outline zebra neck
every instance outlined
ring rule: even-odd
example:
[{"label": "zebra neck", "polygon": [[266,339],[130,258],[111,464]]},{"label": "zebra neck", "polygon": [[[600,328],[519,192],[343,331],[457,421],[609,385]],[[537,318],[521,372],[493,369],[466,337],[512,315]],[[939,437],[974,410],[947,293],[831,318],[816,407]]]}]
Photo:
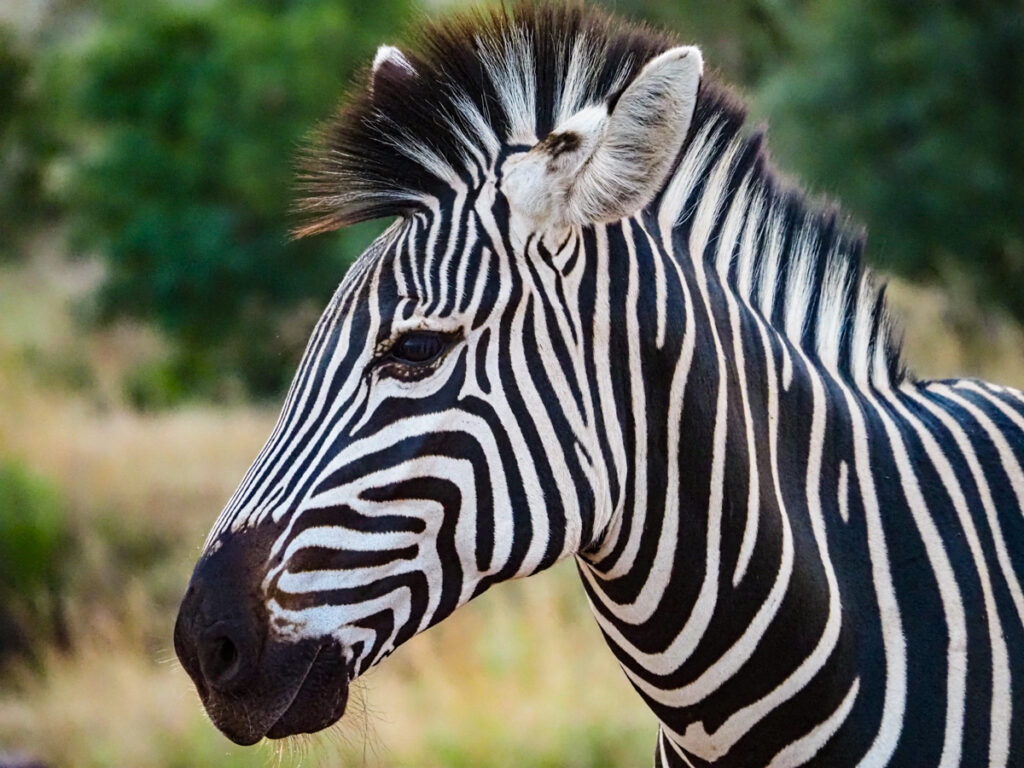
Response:
[{"label": "zebra neck", "polygon": [[[830,601],[836,593],[821,562],[806,486],[787,485],[782,472],[805,478],[821,454],[810,449],[832,440],[815,418],[817,364],[700,261],[679,256],[679,230],[662,239],[649,220],[609,228],[608,239],[613,250],[619,236],[636,243],[634,274],[609,281],[628,293],[633,280],[637,285],[633,320],[613,325],[638,329],[644,344],[632,347],[630,365],[617,367],[631,372],[617,390],[629,394],[618,408],[632,415],[633,431],[622,447],[628,470],[618,483],[617,511],[599,548],[580,561],[580,571],[597,620],[628,677],[660,719],[668,739],[691,755],[710,760],[725,752],[757,722],[744,720],[750,692],[764,687],[764,663],[786,667],[788,660],[756,657],[767,649],[809,649],[819,640],[830,615],[840,612]],[[848,682],[838,673],[834,682],[822,681],[827,690]],[[674,312],[650,313],[650,306],[673,306]],[[782,605],[784,594],[801,598]]]}]

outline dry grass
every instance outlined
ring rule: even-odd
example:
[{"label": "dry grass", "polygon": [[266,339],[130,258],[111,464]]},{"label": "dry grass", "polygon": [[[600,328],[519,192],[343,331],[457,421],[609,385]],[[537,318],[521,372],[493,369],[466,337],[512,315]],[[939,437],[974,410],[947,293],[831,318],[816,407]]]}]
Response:
[{"label": "dry grass", "polygon": [[[65,768],[131,767],[352,765],[357,766],[627,766],[650,763],[654,722],[605,649],[570,563],[527,582],[501,586],[404,647],[361,685],[344,724],[319,737],[253,749],[234,748],[205,720],[186,675],[171,660],[170,631],[176,601],[205,532],[273,425],[274,412],[250,407],[217,408],[194,406],[156,415],[135,414],[122,404],[118,383],[128,367],[160,353],[160,341],[142,329],[125,327],[87,335],[76,325],[71,308],[97,279],[94,266],[71,267],[46,254],[24,267],[0,268],[0,458],[15,456],[56,481],[66,497],[81,543],[83,563],[72,620],[76,645],[74,654],[47,653],[40,672],[22,668],[0,677],[0,749],[23,749]],[[921,375],[943,376],[965,371],[1024,387],[1024,337],[1020,328],[952,302],[941,293],[896,283],[892,292],[898,314],[905,315],[910,362]]]},{"label": "dry grass", "polygon": [[1024,390],[1024,329],[996,311],[984,310],[966,299],[936,287],[921,287],[897,280],[889,282],[889,297],[894,314],[905,332],[905,350],[912,369],[920,378],[945,378],[961,376],[974,376]]},{"label": "dry grass", "polygon": [[124,407],[120,384],[128,369],[161,353],[159,341],[143,327],[119,326],[96,333],[84,333],[74,321],[75,312],[97,278],[97,268],[89,263],[70,265],[45,252],[26,266],[0,268],[0,299],[5,322],[0,333],[0,369],[3,373],[0,407],[0,451],[20,457],[40,472],[58,479],[74,512],[87,518],[112,510],[137,522],[178,535],[200,536],[196,544],[270,432],[276,414],[272,410],[249,407],[216,408],[200,406],[159,414],[140,414]]}]

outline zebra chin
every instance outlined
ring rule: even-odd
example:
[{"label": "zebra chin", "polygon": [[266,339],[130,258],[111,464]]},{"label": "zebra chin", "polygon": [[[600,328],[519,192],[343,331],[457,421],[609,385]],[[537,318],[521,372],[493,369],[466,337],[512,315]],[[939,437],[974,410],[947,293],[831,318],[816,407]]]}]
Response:
[{"label": "zebra chin", "polygon": [[180,608],[174,630],[175,652],[195,685],[204,708],[217,728],[235,743],[248,746],[266,737],[275,739],[322,730],[339,720],[346,710],[350,672],[344,646],[333,636],[292,638],[273,629],[260,586],[265,567],[261,563],[277,530],[254,530],[238,533],[207,552],[197,565]]}]

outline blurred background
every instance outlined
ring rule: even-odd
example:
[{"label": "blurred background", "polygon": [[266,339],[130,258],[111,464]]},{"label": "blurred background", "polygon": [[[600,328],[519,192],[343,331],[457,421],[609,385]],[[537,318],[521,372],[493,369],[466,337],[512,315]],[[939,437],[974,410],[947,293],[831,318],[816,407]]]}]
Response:
[{"label": "blurred background", "polygon": [[[292,162],[296,147],[315,123],[329,116],[355,69],[419,18],[462,3],[436,1],[418,9],[408,0],[0,0],[0,765],[17,753],[56,767],[255,766],[630,766],[650,764],[654,723],[605,650],[569,563],[534,579],[496,589],[408,645],[368,678],[353,701],[353,716],[324,736],[245,750],[234,748],[205,719],[191,685],[174,660],[170,637],[176,607],[206,531],[272,427],[277,405],[316,317],[350,262],[382,225],[374,223],[329,236],[289,243]],[[669,27],[704,48],[706,61],[748,95],[756,121],[770,122],[769,141],[781,166],[817,193],[835,197],[870,230],[868,260],[891,278],[891,294],[905,328],[910,365],[922,376],[975,374],[1024,388],[1024,11],[1019,0],[895,3],[890,0],[619,0],[606,3],[621,13]]]}]

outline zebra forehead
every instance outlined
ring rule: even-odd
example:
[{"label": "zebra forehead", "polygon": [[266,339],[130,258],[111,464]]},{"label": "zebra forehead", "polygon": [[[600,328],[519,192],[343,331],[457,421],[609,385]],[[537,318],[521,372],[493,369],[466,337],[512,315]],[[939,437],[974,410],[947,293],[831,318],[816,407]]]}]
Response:
[{"label": "zebra forehead", "polygon": [[435,196],[489,169],[504,145],[542,140],[556,124],[584,107],[614,98],[650,58],[679,43],[666,33],[616,19],[580,3],[518,2],[511,6],[472,11],[421,25],[401,49],[383,48],[372,71],[364,70],[334,117],[322,125],[310,147],[302,154],[300,180],[305,196],[298,206],[309,222],[296,230],[299,236],[338,228],[361,220],[406,214],[426,197]]}]

